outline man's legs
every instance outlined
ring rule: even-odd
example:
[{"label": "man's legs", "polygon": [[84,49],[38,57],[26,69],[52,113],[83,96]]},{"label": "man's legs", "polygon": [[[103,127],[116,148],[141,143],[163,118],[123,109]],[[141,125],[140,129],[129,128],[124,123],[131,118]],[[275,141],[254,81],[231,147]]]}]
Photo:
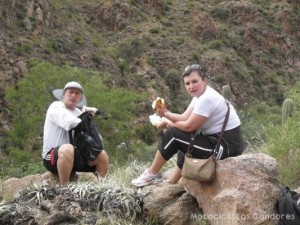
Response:
[{"label": "man's legs", "polygon": [[100,154],[98,154],[97,158],[93,161],[89,162],[89,166],[96,166],[96,170],[98,174],[102,177],[105,177],[107,175],[109,168],[109,162],[107,152],[106,154],[105,150],[102,150]]},{"label": "man's legs", "polygon": [[63,185],[69,181],[70,177],[74,162],[74,147],[70,144],[65,144],[59,147],[58,153],[57,168],[60,181],[60,184]]}]

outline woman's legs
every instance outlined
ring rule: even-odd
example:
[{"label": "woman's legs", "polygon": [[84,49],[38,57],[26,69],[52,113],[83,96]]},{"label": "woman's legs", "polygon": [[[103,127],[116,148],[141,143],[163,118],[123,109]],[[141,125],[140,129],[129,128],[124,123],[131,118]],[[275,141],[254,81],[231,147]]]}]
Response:
[{"label": "woman's legs", "polygon": [[[136,179],[132,181],[132,184],[139,187],[147,185],[152,184],[161,180],[161,174],[159,173],[161,169],[169,159],[170,159],[181,150],[178,159],[177,166],[173,174],[170,178],[170,183],[177,183],[181,176],[181,169],[183,164],[184,156],[188,148],[191,136],[191,133],[184,132],[176,128],[170,128],[164,133],[162,143],[158,145],[158,150],[151,165],[141,176]],[[194,151],[192,152],[192,156],[196,158],[203,158],[212,152],[212,146],[210,140],[202,134],[198,135],[197,136],[194,147]]]},{"label": "woman's legs", "polygon": [[165,163],[167,162],[163,157],[160,152],[161,151],[157,151],[154,159],[151,165],[148,169],[148,172],[151,174],[155,174],[159,173],[159,172]]},{"label": "woman's legs", "polygon": [[167,182],[171,184],[174,184],[178,183],[178,182],[181,178],[181,170],[177,165],[172,172],[171,176],[167,179]]}]

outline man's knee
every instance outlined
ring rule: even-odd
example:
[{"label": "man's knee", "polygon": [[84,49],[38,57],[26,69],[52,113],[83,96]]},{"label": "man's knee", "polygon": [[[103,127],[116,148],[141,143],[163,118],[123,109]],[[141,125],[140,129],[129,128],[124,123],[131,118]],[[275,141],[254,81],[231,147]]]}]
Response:
[{"label": "man's knee", "polygon": [[69,144],[65,144],[61,146],[60,147],[58,151],[58,159],[66,158],[70,159],[74,159],[74,149],[73,145]]},{"label": "man's knee", "polygon": [[89,165],[92,166],[99,165],[97,164],[101,165],[108,164],[109,158],[108,160],[108,155],[105,150],[102,150],[100,153],[100,155],[99,153],[94,161],[89,161]]},{"label": "man's knee", "polygon": [[108,162],[108,155],[105,150],[100,151],[102,152],[97,156],[97,160],[99,158],[100,161],[103,162]]}]

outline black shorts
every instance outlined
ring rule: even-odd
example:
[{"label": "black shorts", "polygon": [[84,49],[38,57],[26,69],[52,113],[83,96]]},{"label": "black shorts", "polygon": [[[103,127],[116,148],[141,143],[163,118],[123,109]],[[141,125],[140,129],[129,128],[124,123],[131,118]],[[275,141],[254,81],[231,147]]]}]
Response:
[{"label": "black shorts", "polygon": [[[74,163],[73,167],[72,172],[95,172],[96,170],[96,166],[89,167],[87,160],[80,154],[79,150],[75,149],[74,156]],[[54,174],[58,174],[57,165],[58,155],[58,151],[60,147],[61,146],[57,146],[59,147],[53,148],[48,152],[43,161],[43,163],[46,169]]]},{"label": "black shorts", "polygon": [[[187,151],[191,137],[191,133],[184,132],[176,128],[170,128],[166,130],[163,136],[162,143],[158,144],[158,149],[165,160],[168,160],[176,154],[178,153],[177,158],[177,164],[179,168],[182,168],[184,161],[184,156]],[[216,154],[216,159],[221,160],[230,157],[241,155],[244,149],[242,136],[240,126],[233,129],[225,131],[219,148]],[[195,141],[194,147],[191,155],[195,158],[207,158],[207,156],[211,155],[217,141],[219,134],[215,134],[207,136],[201,133],[196,136]]]}]

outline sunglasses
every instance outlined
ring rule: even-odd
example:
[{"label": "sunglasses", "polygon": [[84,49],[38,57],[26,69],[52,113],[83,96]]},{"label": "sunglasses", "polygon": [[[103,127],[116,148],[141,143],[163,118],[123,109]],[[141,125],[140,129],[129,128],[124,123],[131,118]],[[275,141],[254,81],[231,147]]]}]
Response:
[{"label": "sunglasses", "polygon": [[184,71],[185,72],[189,70],[196,70],[200,69],[201,70],[202,69],[200,65],[198,64],[193,64],[191,65],[186,67]]},{"label": "sunglasses", "polygon": [[201,67],[199,64],[193,64],[191,65],[186,67],[183,74],[183,77],[190,75],[192,72],[197,71],[198,71],[199,74],[203,80],[204,80],[206,76]]}]

